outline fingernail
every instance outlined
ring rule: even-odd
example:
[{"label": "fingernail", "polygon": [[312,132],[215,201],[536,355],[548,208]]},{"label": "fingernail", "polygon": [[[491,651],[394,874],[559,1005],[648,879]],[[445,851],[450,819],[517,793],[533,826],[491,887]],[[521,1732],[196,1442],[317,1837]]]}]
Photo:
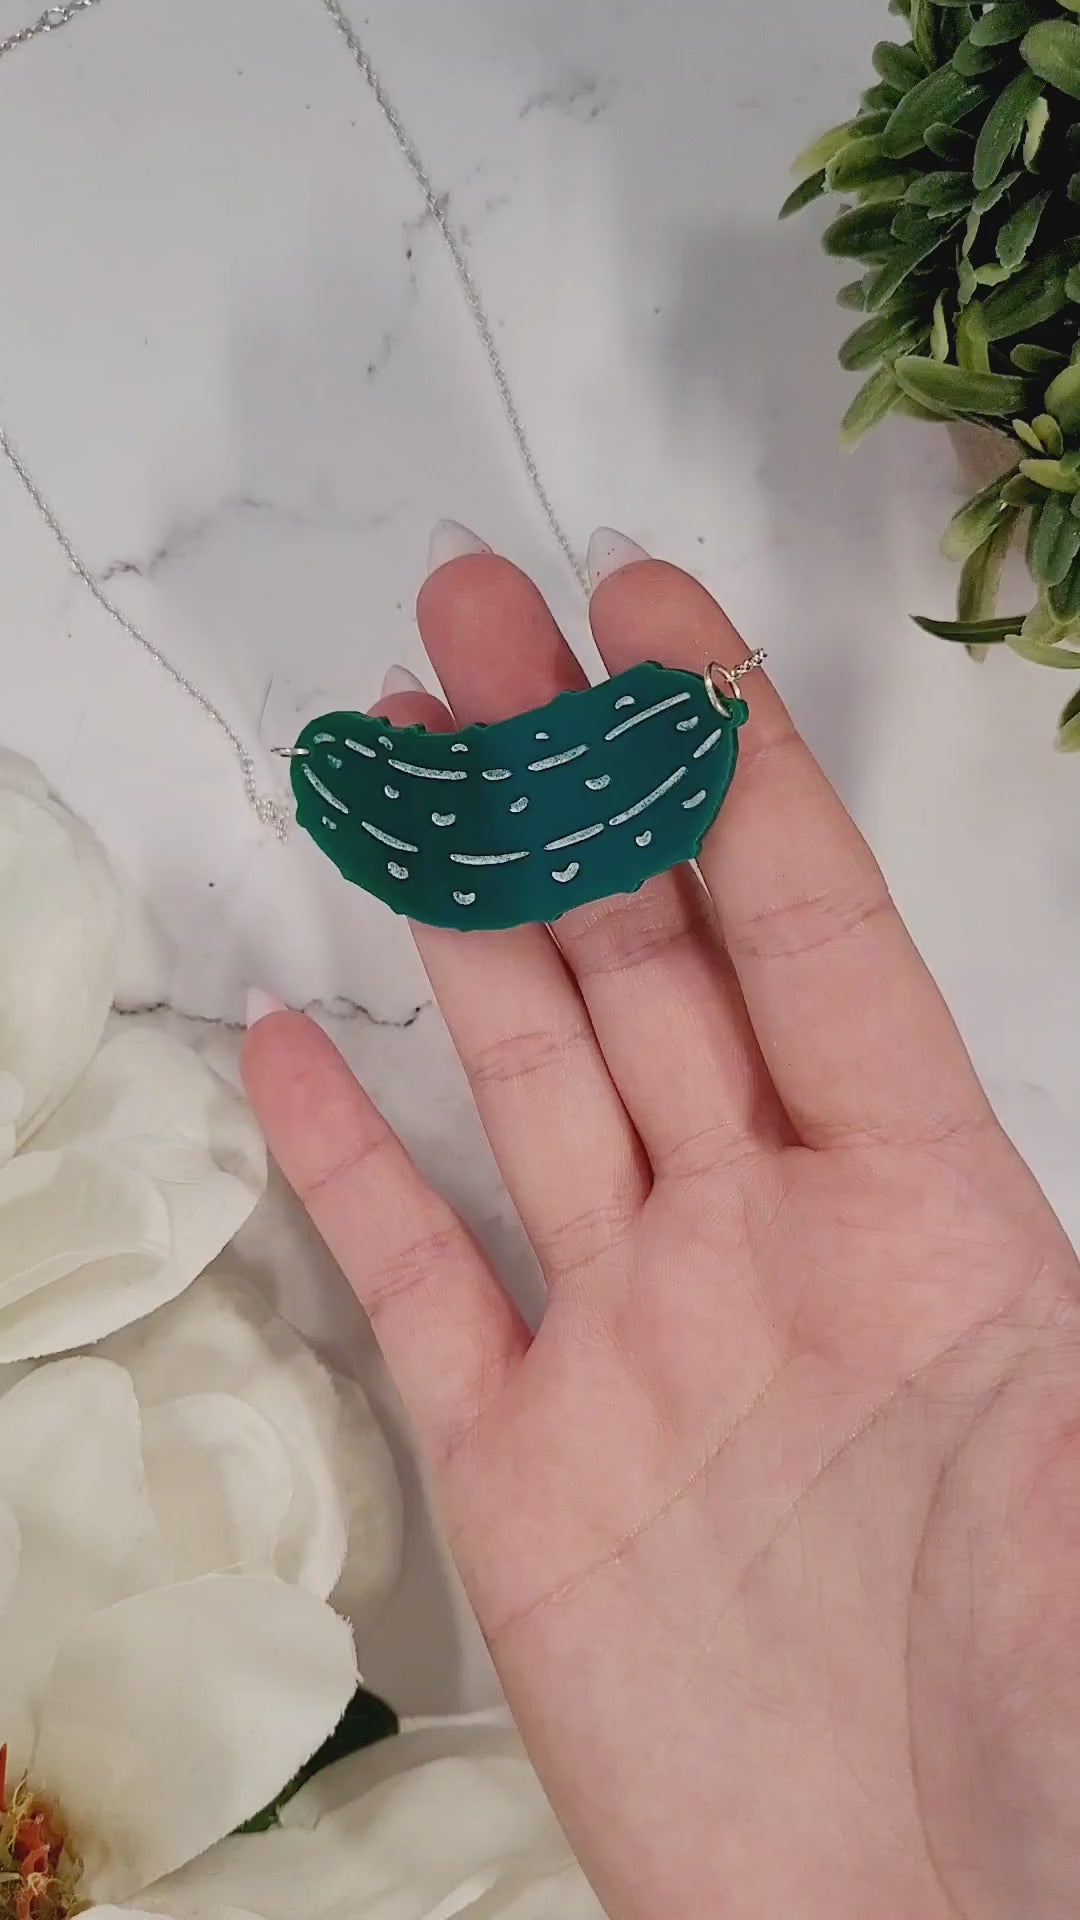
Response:
[{"label": "fingernail", "polygon": [[259,987],[250,987],[247,992],[246,1009],[246,1025],[249,1030],[267,1016],[287,1010],[284,1002]]},{"label": "fingernail", "polygon": [[646,550],[623,533],[608,527],[600,527],[593,532],[588,544],[586,565],[590,588],[594,591],[604,579],[630,565],[651,558]]},{"label": "fingernail", "polygon": [[421,681],[408,669],[403,666],[395,664],[389,667],[385,675],[381,689],[380,698],[407,693],[422,693],[426,691]]},{"label": "fingernail", "polygon": [[467,527],[451,518],[438,521],[430,534],[428,553],[428,575],[451,561],[467,555],[491,554],[491,547]]}]

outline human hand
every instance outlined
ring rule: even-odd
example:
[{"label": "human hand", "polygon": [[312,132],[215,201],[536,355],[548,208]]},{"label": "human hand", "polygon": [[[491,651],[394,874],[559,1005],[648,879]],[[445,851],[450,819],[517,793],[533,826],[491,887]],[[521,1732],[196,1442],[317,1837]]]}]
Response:
[{"label": "human hand", "polygon": [[[763,676],[754,676],[736,781],[699,863],[542,928],[463,934],[417,927],[416,938],[507,1183],[544,1269],[549,1305],[534,1338],[450,1208],[422,1181],[325,1036],[301,1015],[273,1014],[251,1029],[246,1082],[274,1153],[365,1305],[436,1477],[450,1540],[525,1740],[574,1847],[613,1920],[959,1920],[1073,1920],[1080,1909],[1080,1325],[1077,1261],[1033,1180],[995,1123],[954,1027],[890,902],[876,865]],[[584,681],[536,589],[504,560],[476,554],[440,567],[420,593],[419,626],[458,722],[495,721]],[[644,559],[606,578],[591,599],[592,630],[613,674],[646,657],[691,669],[744,657],[737,635],[701,586],[675,568]],[[395,723],[453,724],[428,695],[379,703]]]}]

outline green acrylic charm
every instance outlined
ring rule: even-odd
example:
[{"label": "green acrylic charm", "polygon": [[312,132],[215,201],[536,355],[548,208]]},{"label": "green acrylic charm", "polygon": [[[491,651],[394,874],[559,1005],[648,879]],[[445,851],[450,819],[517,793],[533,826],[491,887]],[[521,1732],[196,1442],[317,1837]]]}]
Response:
[{"label": "green acrylic charm", "polygon": [[728,791],[737,761],[738,732],[749,710],[733,693],[715,705],[704,676],[644,663],[596,687],[560,695],[546,706],[490,726],[474,725],[452,734],[393,727],[384,720],[355,713],[332,713],[308,724],[293,749],[292,778],[299,823],[349,880],[418,922],[464,930],[552,922],[575,906],[638,889],[649,877],[695,857]]}]

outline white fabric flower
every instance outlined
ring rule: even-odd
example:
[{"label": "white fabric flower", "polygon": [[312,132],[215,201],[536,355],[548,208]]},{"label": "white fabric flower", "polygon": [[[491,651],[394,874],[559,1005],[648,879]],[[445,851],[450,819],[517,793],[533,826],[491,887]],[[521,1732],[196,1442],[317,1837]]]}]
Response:
[{"label": "white fabric flower", "polygon": [[[210,1568],[178,1582],[173,1571],[191,1548],[184,1521],[173,1535],[174,1507],[154,1494],[179,1478],[167,1452],[174,1432],[183,1464],[190,1458],[188,1423],[142,1414],[130,1375],[115,1363],[94,1357],[57,1361],[26,1376],[0,1399],[0,1736],[7,1744],[6,1791],[0,1833],[9,1853],[38,1847],[19,1872],[59,1878],[58,1913],[85,1902],[124,1902],[196,1857],[272,1800],[335,1727],[356,1685],[351,1629],[315,1593],[265,1573],[234,1573]],[[217,1512],[234,1505],[234,1532],[244,1532],[239,1508],[252,1486],[223,1448],[218,1486],[212,1486],[209,1450],[198,1465]],[[265,1550],[269,1499],[251,1527]],[[288,1513],[283,1481],[274,1488],[282,1514]]]},{"label": "white fabric flower", "polygon": [[130,1375],[142,1415],[143,1451],[152,1506],[170,1546],[172,1577],[183,1578],[218,1569],[273,1573],[326,1599],[331,1596],[361,1634],[380,1613],[400,1570],[403,1540],[402,1498],[389,1449],[360,1385],[326,1372],[304,1341],[243,1281],[216,1265],[169,1307],[102,1343],[94,1354],[118,1362]]},{"label": "white fabric flower", "polygon": [[120,900],[104,855],[88,829],[56,803],[29,762],[0,752],[0,1364],[59,1352],[101,1338],[176,1297],[237,1233],[266,1185],[266,1149],[240,1098],[192,1052],[161,1033],[129,1030],[103,1040],[114,985],[120,922]]},{"label": "white fabric flower", "polygon": [[[418,1726],[320,1773],[282,1811],[282,1830],[231,1839],[142,1895],[140,1911],[185,1920],[411,1920],[603,1920],[602,1910],[575,1861],[517,1737],[509,1726],[490,1717]],[[119,1916],[97,1912],[94,1920],[119,1920]]]}]

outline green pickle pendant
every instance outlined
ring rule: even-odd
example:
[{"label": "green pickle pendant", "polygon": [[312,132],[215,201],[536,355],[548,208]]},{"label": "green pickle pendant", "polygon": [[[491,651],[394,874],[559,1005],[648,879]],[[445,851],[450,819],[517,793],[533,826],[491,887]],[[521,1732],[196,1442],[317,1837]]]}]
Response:
[{"label": "green pickle pendant", "polygon": [[380,718],[342,711],[310,722],[289,754],[298,821],[347,879],[418,922],[456,929],[493,929],[555,921],[568,910],[605,897],[635,892],[650,877],[696,857],[728,791],[737,765],[738,732],[749,713],[726,669],[711,666],[704,676],[645,663],[595,687],[560,695],[546,706],[492,725],[474,725],[452,734],[392,726]]}]

